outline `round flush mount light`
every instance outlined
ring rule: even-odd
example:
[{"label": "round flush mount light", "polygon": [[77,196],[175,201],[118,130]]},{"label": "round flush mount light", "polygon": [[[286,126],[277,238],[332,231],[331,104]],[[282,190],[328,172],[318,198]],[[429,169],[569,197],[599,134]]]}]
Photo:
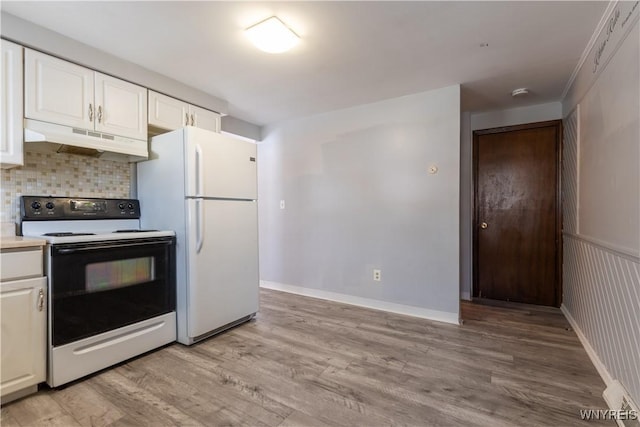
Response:
[{"label": "round flush mount light", "polygon": [[519,89],[514,89],[511,94],[512,94],[512,97],[517,97],[527,95],[529,92],[530,91],[526,88],[517,88]]}]

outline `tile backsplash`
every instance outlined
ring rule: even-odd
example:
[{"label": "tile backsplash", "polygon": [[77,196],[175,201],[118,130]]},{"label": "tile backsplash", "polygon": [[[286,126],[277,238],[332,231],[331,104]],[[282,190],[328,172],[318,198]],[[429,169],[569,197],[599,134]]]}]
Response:
[{"label": "tile backsplash", "polygon": [[0,222],[9,222],[16,223],[19,217],[19,207],[18,200],[21,195],[45,195],[77,197],[98,197],[121,198],[129,197],[131,184],[131,164],[124,162],[119,162],[69,154],[49,153],[33,151],[25,150],[24,166],[2,170],[2,207],[0,213]]}]

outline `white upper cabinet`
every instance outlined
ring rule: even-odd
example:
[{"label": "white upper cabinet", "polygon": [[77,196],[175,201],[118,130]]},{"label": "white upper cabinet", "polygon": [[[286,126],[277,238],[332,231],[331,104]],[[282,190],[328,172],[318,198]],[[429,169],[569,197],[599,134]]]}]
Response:
[{"label": "white upper cabinet", "polygon": [[220,132],[220,123],[221,119],[219,114],[212,111],[208,110],[195,106],[191,105],[190,108],[191,125],[200,128],[216,132]]},{"label": "white upper cabinet", "polygon": [[218,113],[195,106],[174,98],[149,90],[149,113],[148,122],[150,126],[161,129],[170,130],[174,130],[188,125],[217,132],[220,132],[220,116]]},{"label": "white upper cabinet", "polygon": [[95,103],[97,109],[95,113],[95,130],[106,133],[131,137],[137,139],[147,139],[147,89],[140,86],[96,72],[95,77]]},{"label": "white upper cabinet", "polygon": [[22,92],[23,78],[23,50],[21,46],[2,39],[1,44],[2,59],[1,82],[1,101],[0,108],[1,124],[0,147],[0,161],[2,168],[8,168],[23,165],[23,127],[22,123],[23,113],[23,96]]},{"label": "white upper cabinet", "polygon": [[147,140],[146,120],[147,114],[146,88],[129,83],[36,51],[25,49],[25,117],[31,119],[96,131],[137,139]]},{"label": "white upper cabinet", "polygon": [[85,68],[26,48],[25,53],[25,117],[38,120],[86,129],[93,129],[94,108],[94,71]]},{"label": "white upper cabinet", "polygon": [[150,90],[148,91],[149,99],[149,114],[148,121],[149,125],[163,129],[172,130],[180,128],[189,124],[189,104],[174,98]]}]

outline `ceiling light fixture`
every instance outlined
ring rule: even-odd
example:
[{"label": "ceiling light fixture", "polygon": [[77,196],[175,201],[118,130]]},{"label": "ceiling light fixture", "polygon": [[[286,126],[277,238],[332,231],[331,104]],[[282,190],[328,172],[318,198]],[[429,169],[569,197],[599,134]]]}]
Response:
[{"label": "ceiling light fixture", "polygon": [[278,18],[273,16],[246,29],[246,34],[255,46],[262,51],[270,53],[281,53],[289,50],[299,42],[299,37]]},{"label": "ceiling light fixture", "polygon": [[529,92],[530,91],[526,88],[519,88],[512,91],[512,97],[523,96],[528,94]]}]

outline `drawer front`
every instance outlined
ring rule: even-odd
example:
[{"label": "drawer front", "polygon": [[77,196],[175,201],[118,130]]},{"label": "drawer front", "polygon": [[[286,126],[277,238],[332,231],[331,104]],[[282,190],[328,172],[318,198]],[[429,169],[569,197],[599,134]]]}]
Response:
[{"label": "drawer front", "polygon": [[43,261],[42,250],[39,246],[37,249],[12,251],[8,251],[0,253],[0,260],[2,267],[0,271],[0,280],[4,281],[22,278],[36,277],[43,276]]}]

